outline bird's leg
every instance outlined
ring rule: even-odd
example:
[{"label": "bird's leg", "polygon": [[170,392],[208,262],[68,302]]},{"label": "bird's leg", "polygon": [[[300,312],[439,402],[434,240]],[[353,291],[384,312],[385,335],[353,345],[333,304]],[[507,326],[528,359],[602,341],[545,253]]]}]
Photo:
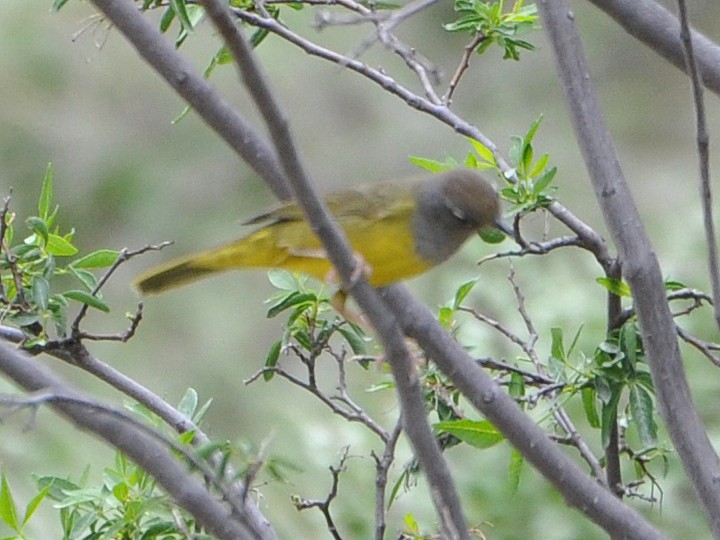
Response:
[{"label": "bird's leg", "polygon": [[[346,307],[346,303],[348,296],[347,291],[342,287],[331,297],[331,304],[343,318],[364,328],[371,328],[372,326],[366,318],[361,314],[356,313]],[[369,278],[372,272],[372,269],[359,252],[353,252],[353,257],[356,263],[349,281],[348,288],[353,287],[361,277]],[[338,283],[338,276],[335,267],[331,268],[326,277],[326,281],[330,283]]]}]

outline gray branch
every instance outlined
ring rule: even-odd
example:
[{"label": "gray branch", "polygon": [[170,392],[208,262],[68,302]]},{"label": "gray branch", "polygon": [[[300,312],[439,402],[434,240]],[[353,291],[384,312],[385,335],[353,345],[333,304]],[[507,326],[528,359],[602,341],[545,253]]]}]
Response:
[{"label": "gray branch", "polygon": [[624,274],[630,286],[658,399],[659,408],[671,438],[702,505],[715,537],[720,538],[720,466],[720,461],[709,440],[701,420],[693,405],[680,354],[675,326],[665,293],[662,272],[641,220],[615,151],[588,71],[580,38],[568,5],[564,0],[543,0],[539,4],[543,22],[556,58],[557,67],[580,147],[603,215],[618,251]]}]

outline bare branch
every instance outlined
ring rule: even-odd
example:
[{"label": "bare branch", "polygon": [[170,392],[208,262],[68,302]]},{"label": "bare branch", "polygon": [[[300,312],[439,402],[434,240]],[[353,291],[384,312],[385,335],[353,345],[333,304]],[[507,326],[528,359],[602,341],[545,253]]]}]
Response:
[{"label": "bare branch", "polygon": [[332,517],[330,510],[330,506],[332,502],[337,496],[340,476],[346,469],[346,462],[348,458],[349,451],[349,447],[345,447],[342,452],[338,466],[329,466],[332,477],[332,481],[331,488],[327,496],[324,500],[310,500],[299,498],[295,498],[294,503],[295,507],[300,511],[312,508],[318,508],[325,519],[328,530],[335,540],[342,540]]},{"label": "bare branch", "polygon": [[720,350],[720,345],[704,341],[691,334],[678,325],[676,327],[678,335],[685,341],[697,349],[716,366],[720,367],[720,356],[714,352]]},{"label": "bare branch", "polygon": [[712,201],[712,194],[709,164],[709,134],[707,129],[703,87],[695,54],[685,0],[678,0],[681,27],[680,36],[685,56],[685,64],[691,81],[696,117],[696,139],[700,176],[700,190],[706,240],[708,251],[708,265],[714,304],[714,309],[716,325],[720,328],[720,273],[718,266],[717,240],[713,218]]}]

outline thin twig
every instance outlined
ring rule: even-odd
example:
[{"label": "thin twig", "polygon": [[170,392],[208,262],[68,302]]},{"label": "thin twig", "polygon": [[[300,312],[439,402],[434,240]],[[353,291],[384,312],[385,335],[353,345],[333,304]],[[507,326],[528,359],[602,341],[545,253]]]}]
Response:
[{"label": "thin twig", "polygon": [[694,347],[699,351],[715,365],[720,367],[720,357],[714,351],[720,350],[720,345],[704,341],[691,334],[678,325],[676,325],[676,329],[679,336],[686,342]]},{"label": "thin twig", "polygon": [[680,24],[680,35],[685,57],[685,62],[691,83],[695,110],[696,130],[696,139],[700,177],[700,191],[706,241],[708,252],[708,264],[714,307],[716,325],[720,328],[720,270],[718,266],[718,256],[717,241],[713,217],[712,198],[712,192],[709,163],[709,134],[707,129],[703,87],[698,64],[695,57],[693,41],[690,28],[685,0],[678,0],[678,4]]},{"label": "thin twig", "polygon": [[398,419],[386,443],[382,456],[379,456],[373,452],[371,454],[374,459],[376,464],[375,487],[375,540],[383,540],[385,536],[386,522],[386,490],[389,471],[395,457],[395,449],[400,436],[402,432],[402,420]]},{"label": "thin twig", "polygon": [[338,465],[329,467],[332,477],[332,481],[331,488],[327,496],[324,500],[312,500],[296,497],[293,502],[295,507],[300,511],[312,508],[318,508],[325,519],[328,530],[335,540],[342,540],[330,511],[330,506],[332,502],[337,496],[340,476],[346,469],[346,463],[349,453],[349,447],[346,446],[342,451]]},{"label": "thin twig", "polygon": [[[121,265],[134,257],[145,253],[149,251],[157,251],[162,249],[173,243],[172,241],[166,241],[155,245],[147,245],[141,248],[134,250],[130,250],[127,248],[123,248],[114,262],[101,277],[95,287],[90,293],[95,297],[109,279]],[[79,327],[89,308],[89,304],[83,304],[71,325],[71,338],[77,339],[81,333]],[[130,337],[135,333],[133,329]],[[141,312],[140,306],[138,311]],[[139,324],[139,316],[137,321]]]},{"label": "thin twig", "polygon": [[461,78],[469,67],[470,58],[475,50],[487,37],[484,33],[477,33],[469,44],[464,47],[464,51],[459,64],[454,73],[448,85],[448,88],[445,94],[442,98],[443,103],[449,106],[452,101],[452,97],[457,86]]}]

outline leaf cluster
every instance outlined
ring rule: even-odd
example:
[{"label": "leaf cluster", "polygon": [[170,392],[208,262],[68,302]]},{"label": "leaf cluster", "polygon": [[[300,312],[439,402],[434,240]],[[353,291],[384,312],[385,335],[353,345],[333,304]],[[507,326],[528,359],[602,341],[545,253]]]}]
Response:
[{"label": "leaf cluster", "polygon": [[[43,180],[38,203],[37,215],[28,217],[23,223],[29,232],[24,238],[18,239],[21,230],[16,215],[8,210],[7,203],[2,216],[0,256],[0,323],[10,324],[22,329],[28,337],[25,346],[44,345],[50,338],[51,328],[58,337],[66,337],[68,328],[68,311],[72,301],[106,312],[110,310],[98,289],[98,279],[92,271],[113,265],[118,259],[119,251],[104,249],[81,255],[74,243],[75,230],[62,234],[56,223],[59,207],[53,204],[53,178],[52,169],[49,165]],[[69,277],[73,286],[53,293],[53,286],[63,276]]]},{"label": "leaf cluster", "polygon": [[339,333],[355,355],[365,355],[367,351],[367,337],[361,327],[356,324],[340,320],[336,317],[329,316],[333,309],[333,301],[344,303],[346,295],[340,290],[333,300],[322,292],[311,287],[307,277],[295,275],[283,270],[271,270],[268,274],[270,281],[278,291],[268,301],[270,305],[266,317],[271,318],[285,312],[289,312],[287,324],[282,338],[273,343],[266,358],[264,378],[267,382],[274,376],[273,369],[277,364],[282,351],[292,343],[308,355],[308,361],[313,361],[328,345],[331,338],[335,333]]},{"label": "leaf cluster", "polygon": [[454,9],[463,15],[458,20],[443,25],[448,32],[465,32],[477,37],[479,44],[476,49],[477,53],[481,54],[494,44],[500,46],[504,52],[504,59],[519,60],[521,50],[531,51],[535,49],[535,45],[520,37],[526,35],[538,27],[534,24],[538,21],[537,8],[534,4],[524,6],[524,0],[516,0],[512,8],[506,13],[504,9],[504,1],[494,2],[486,2],[478,0],[456,0]]}]

